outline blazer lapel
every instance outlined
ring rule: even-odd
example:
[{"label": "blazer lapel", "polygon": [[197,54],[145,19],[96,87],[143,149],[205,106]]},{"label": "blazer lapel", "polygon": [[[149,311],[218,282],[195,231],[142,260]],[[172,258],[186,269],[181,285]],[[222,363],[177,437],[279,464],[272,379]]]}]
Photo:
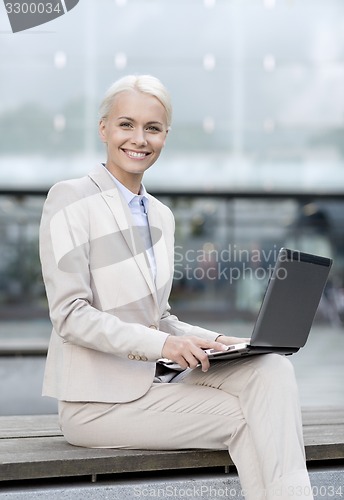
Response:
[{"label": "blazer lapel", "polygon": [[143,247],[140,247],[139,240],[135,233],[135,229],[133,225],[132,216],[129,208],[124,201],[117,187],[103,166],[100,165],[97,169],[90,173],[89,176],[96,184],[101,191],[101,195],[111,211],[126,242],[132,255],[136,262],[148,285],[157,306],[158,307],[156,288],[148,265]]},{"label": "blazer lapel", "polygon": [[171,264],[169,261],[165,238],[165,232],[161,215],[154,198],[155,197],[149,196],[149,204],[148,219],[151,232],[154,254],[156,263],[156,278],[155,282],[156,286],[156,290],[163,290],[171,277]]}]

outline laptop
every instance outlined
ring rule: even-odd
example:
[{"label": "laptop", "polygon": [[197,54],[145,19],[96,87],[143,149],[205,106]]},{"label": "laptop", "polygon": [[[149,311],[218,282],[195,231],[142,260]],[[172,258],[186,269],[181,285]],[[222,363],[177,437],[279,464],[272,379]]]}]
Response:
[{"label": "laptop", "polygon": [[332,264],[332,259],[285,248],[280,248],[273,272],[268,283],[264,296],[249,343],[243,343],[229,346],[225,351],[206,350],[210,361],[230,359],[239,357],[273,352],[285,355],[290,355],[297,352],[306,343]]}]

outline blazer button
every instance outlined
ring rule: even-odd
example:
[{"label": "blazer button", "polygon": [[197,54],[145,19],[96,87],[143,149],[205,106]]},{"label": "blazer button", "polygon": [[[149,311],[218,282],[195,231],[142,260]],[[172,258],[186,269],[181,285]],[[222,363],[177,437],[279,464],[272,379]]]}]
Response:
[{"label": "blazer button", "polygon": [[153,324],[148,327],[151,329],[157,330],[157,326]]},{"label": "blazer button", "polygon": [[133,354],[129,354],[128,357],[130,360],[134,360],[135,358],[135,356]]},{"label": "blazer button", "polygon": [[146,361],[149,359],[145,356],[142,356],[141,359],[142,361]]},{"label": "blazer button", "polygon": [[135,360],[140,361],[141,359],[142,358],[138,355],[135,355]]}]

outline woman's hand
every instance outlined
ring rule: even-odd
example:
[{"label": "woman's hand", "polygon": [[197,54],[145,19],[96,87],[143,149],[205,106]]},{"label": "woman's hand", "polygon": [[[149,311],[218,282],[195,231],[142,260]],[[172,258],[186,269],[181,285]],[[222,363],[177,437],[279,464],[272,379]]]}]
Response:
[{"label": "woman's hand", "polygon": [[206,349],[214,349],[218,351],[225,350],[225,346],[221,339],[226,339],[225,335],[220,337],[220,342],[207,340],[194,336],[186,336],[178,337],[171,335],[169,335],[166,340],[162,352],[162,356],[175,362],[185,369],[189,367],[191,368],[195,368],[200,364],[204,373],[209,369],[209,362],[208,357],[204,351]]},{"label": "woman's hand", "polygon": [[216,342],[221,342],[219,343],[224,344],[227,346],[242,343],[248,343],[250,340],[250,338],[243,338],[230,336],[220,335],[221,336],[217,337]]}]

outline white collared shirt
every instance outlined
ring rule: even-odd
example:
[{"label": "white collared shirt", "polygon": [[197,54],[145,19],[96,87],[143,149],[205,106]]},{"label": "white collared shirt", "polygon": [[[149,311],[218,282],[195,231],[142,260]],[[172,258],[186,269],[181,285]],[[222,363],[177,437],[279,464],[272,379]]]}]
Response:
[{"label": "white collared shirt", "polygon": [[149,200],[147,196],[147,191],[142,183],[140,187],[140,193],[136,194],[132,192],[127,188],[102,164],[110,176],[114,181],[128,206],[132,216],[134,224],[138,229],[142,237],[154,283],[156,276],[156,264],[148,218]]}]

